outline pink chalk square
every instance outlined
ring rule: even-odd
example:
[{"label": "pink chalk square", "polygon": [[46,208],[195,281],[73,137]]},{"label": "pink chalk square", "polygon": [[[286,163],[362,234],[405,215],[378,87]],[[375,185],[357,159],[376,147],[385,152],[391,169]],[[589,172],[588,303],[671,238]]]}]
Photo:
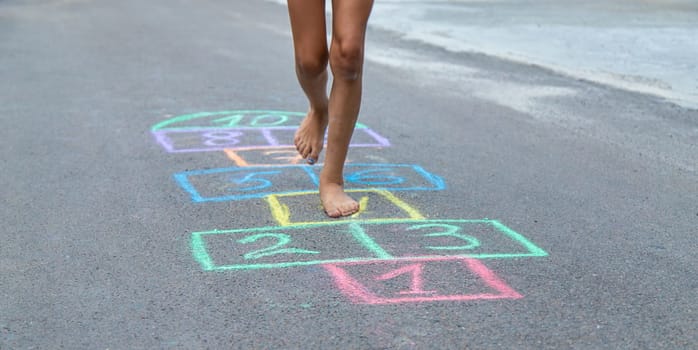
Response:
[{"label": "pink chalk square", "polygon": [[339,290],[354,303],[375,305],[386,304],[415,303],[443,301],[467,301],[505,299],[518,299],[524,297],[509,286],[479,260],[470,258],[436,257],[438,258],[423,258],[363,261],[336,263],[322,265],[330,274]]}]

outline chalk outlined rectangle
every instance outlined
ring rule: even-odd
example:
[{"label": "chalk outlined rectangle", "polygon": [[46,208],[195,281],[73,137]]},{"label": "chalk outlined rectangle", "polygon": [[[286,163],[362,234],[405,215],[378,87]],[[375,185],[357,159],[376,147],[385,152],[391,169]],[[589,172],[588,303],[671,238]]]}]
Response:
[{"label": "chalk outlined rectangle", "polygon": [[407,220],[422,220],[426,218],[416,209],[407,203],[397,197],[389,191],[381,189],[350,189],[345,191],[355,196],[361,196],[361,193],[378,195],[382,198],[394,209],[401,213],[398,217],[385,217],[366,219],[362,216],[363,212],[366,208],[366,204],[359,198],[360,208],[359,212],[349,217],[341,219],[325,220],[306,222],[296,222],[292,221],[293,214],[289,206],[283,203],[283,198],[311,195],[318,196],[318,192],[314,191],[280,194],[271,195],[264,198],[270,207],[273,218],[278,222],[280,226],[307,225],[321,224],[323,223],[332,224],[336,223],[340,220],[343,222],[358,222],[362,223],[373,222],[384,222],[388,220],[402,219]]},{"label": "chalk outlined rectangle", "polygon": [[[532,257],[547,257],[548,253],[520,234],[507,227],[498,221],[487,219],[465,220],[461,219],[441,220],[424,220],[383,220],[379,222],[341,221],[321,223],[314,223],[246,229],[205,231],[192,233],[191,240],[192,253],[196,261],[207,271],[239,270],[267,268],[283,268],[295,266],[344,263],[381,260],[394,261],[421,259],[436,259],[459,258],[482,259],[502,259]],[[250,264],[216,265],[208,251],[205,241],[205,235],[215,235],[238,234],[242,232],[253,232],[291,230],[300,230],[323,227],[329,228],[342,225],[349,226],[342,232],[348,232],[371,254],[371,258],[363,257],[350,257],[326,260],[314,260],[267,264]],[[366,234],[364,226],[387,224],[392,223],[422,223],[426,224],[435,223],[487,223],[493,225],[505,236],[525,248],[527,252],[521,253],[453,254],[431,255],[404,257],[394,257],[389,250],[379,245],[374,238]]]},{"label": "chalk outlined rectangle", "polygon": [[[346,188],[355,189],[363,188],[378,189],[382,189],[392,191],[438,191],[446,189],[445,181],[440,177],[427,171],[419,165],[411,164],[369,163],[350,163],[345,165],[344,174]],[[322,168],[310,168],[316,175],[312,179],[318,187],[319,185],[319,175]],[[393,185],[400,185],[406,180],[415,184],[404,186],[390,186]],[[401,171],[403,176],[397,176]],[[412,177],[411,182],[409,177]]]},{"label": "chalk outlined rectangle", "polygon": [[[306,163],[306,162],[294,147],[280,147],[261,150],[239,150],[225,149],[224,151],[227,157],[234,162],[237,167],[269,167],[295,165],[301,165]],[[274,160],[277,163],[254,162],[247,159],[242,153],[246,153],[247,152],[261,152],[264,157]],[[315,163],[314,166],[322,166],[322,163]]]},{"label": "chalk outlined rectangle", "polygon": [[227,148],[231,148],[240,147],[240,142],[247,147],[270,147],[278,142],[272,138],[270,133],[269,128],[220,128],[216,129],[191,129],[154,131],[152,133],[158,143],[169,153],[191,153],[221,151]]},{"label": "chalk outlined rectangle", "polygon": [[547,253],[527,239],[498,221],[486,219],[480,220],[443,220],[434,219],[419,221],[404,221],[390,220],[364,223],[363,228],[370,237],[396,258],[421,257],[456,256],[474,258],[506,258],[547,256]]},{"label": "chalk outlined rectangle", "polygon": [[[468,301],[506,299],[519,299],[523,297],[477,259],[447,257],[449,258],[419,258],[400,260],[384,260],[323,264],[323,268],[333,277],[336,287],[349,299],[354,303],[376,305],[448,301]],[[445,262],[460,262],[464,268],[465,272],[472,274],[492,292],[486,292],[462,294],[458,293],[446,294],[438,294],[438,290],[426,291],[422,290],[424,281],[421,275],[421,266],[430,263],[442,263]],[[418,289],[414,292],[398,293],[409,296],[380,296],[365,283],[374,284],[379,278],[370,278],[363,283],[356,276],[352,276],[346,269],[351,266],[371,266],[382,265],[387,266],[399,264],[416,264],[419,268],[420,275],[413,275],[410,289]],[[451,281],[457,281],[458,276],[444,276]]]},{"label": "chalk outlined rectangle", "polygon": [[[353,223],[339,223],[339,225],[334,224],[326,225],[307,225],[278,227],[264,227],[260,228],[196,232],[192,233],[191,245],[193,257],[207,271],[238,270],[250,270],[274,268],[284,268],[298,266],[314,265],[337,262],[357,261],[392,258],[372,241],[370,237],[366,236],[358,224]],[[274,250],[281,253],[268,254],[273,255],[294,256],[288,253],[288,248],[284,246],[289,243],[289,247],[306,251],[308,247],[296,245],[290,237],[306,236],[306,238],[314,234],[306,232],[314,229],[323,229],[324,242],[333,242],[339,239],[347,241],[351,241],[352,249],[359,248],[362,254],[355,257],[346,258],[264,262],[245,263],[244,258],[240,263],[217,265],[206,243],[206,236],[218,237],[223,235],[231,237],[246,239],[250,241],[249,237],[264,235],[269,236],[277,236],[282,235],[289,237],[280,250],[281,246],[275,246]],[[252,242],[257,238],[251,238]]]},{"label": "chalk outlined rectangle", "polygon": [[[188,171],[174,174],[174,179],[190,196],[193,202],[218,202],[244,200],[258,198],[263,198],[267,196],[289,193],[304,192],[308,187],[312,186],[314,174],[308,165],[299,166],[289,165],[290,166],[266,167],[239,167],[208,169]],[[301,173],[306,179],[309,185],[301,185],[295,190],[279,192],[273,190],[274,179],[287,176],[290,172]],[[202,194],[202,190],[195,185],[196,181],[205,183],[219,192],[238,192],[234,194],[220,195],[222,194],[212,195]],[[223,177],[236,178],[232,181],[217,181]],[[293,182],[281,179],[280,183],[288,184]],[[205,181],[200,178],[216,179],[216,181]],[[230,187],[224,190],[225,185]],[[236,191],[232,186],[238,187]]]},{"label": "chalk outlined rectangle", "polygon": [[[295,165],[305,165],[309,163],[301,156],[296,148],[292,147],[278,147],[278,148],[239,150],[225,149],[224,152],[229,160],[234,162],[235,166],[242,167],[271,167]],[[313,163],[313,166],[320,168],[325,164],[321,161]],[[345,164],[355,163],[349,156],[345,160]]]}]

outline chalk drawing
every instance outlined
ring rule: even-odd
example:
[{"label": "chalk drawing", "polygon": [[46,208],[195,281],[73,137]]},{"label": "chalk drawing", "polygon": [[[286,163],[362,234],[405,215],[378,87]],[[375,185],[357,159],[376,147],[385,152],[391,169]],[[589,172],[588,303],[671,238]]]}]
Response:
[{"label": "chalk drawing", "polygon": [[350,216],[351,219],[357,219],[364,213],[369,212],[368,207],[368,205],[370,197],[368,196],[361,196],[358,202],[359,204],[359,210],[355,213]]},{"label": "chalk drawing", "polygon": [[405,295],[434,294],[438,291],[434,290],[426,291],[423,288],[424,281],[422,277],[424,263],[416,263],[414,264],[408,265],[388,272],[384,274],[375,277],[376,280],[381,281],[389,280],[405,274],[411,274],[411,282],[409,290],[400,291],[399,294]]},{"label": "chalk drawing", "polygon": [[[191,246],[193,255],[205,271],[280,268],[305,265],[383,260],[396,261],[411,261],[415,259],[441,259],[445,257],[477,259],[513,258],[541,256],[547,256],[547,253],[522,236],[495,220],[408,220],[385,220],[372,222],[347,220],[322,223],[312,223],[262,228],[196,232],[192,234]],[[481,242],[478,251],[460,250],[445,250],[429,251],[419,247],[415,248],[410,240],[393,239],[385,242],[386,237],[406,235],[409,229],[417,226],[431,230],[436,227],[440,228],[446,225],[458,225],[459,230],[471,227],[472,239]],[[483,230],[484,223],[498,228],[498,232]],[[338,250],[337,247],[348,247],[351,251]],[[260,241],[261,238],[269,238],[274,242],[264,241]],[[292,243],[293,248],[282,248]],[[259,260],[253,262],[246,260]]]},{"label": "chalk drawing", "polygon": [[[270,207],[273,218],[277,221],[280,226],[299,225],[322,223],[334,223],[340,220],[345,221],[354,220],[361,214],[360,221],[364,223],[369,222],[382,222],[393,219],[402,219],[421,220],[425,217],[416,209],[397,197],[389,191],[380,189],[360,189],[354,190],[350,189],[345,191],[354,195],[359,195],[360,201],[360,212],[348,218],[328,220],[324,214],[318,210],[314,209],[312,214],[304,213],[305,215],[294,214],[291,210],[297,210],[303,206],[299,205],[291,205],[282,203],[290,199],[298,198],[300,203],[309,201],[308,196],[316,199],[319,195],[317,191],[313,191],[270,195],[265,198]],[[307,215],[317,215],[316,220],[308,222],[294,219],[297,217],[307,217]],[[368,210],[369,203],[375,202],[375,210]]]},{"label": "chalk drawing", "polygon": [[[246,127],[248,128],[188,129],[179,129],[154,131],[153,135],[158,143],[167,151],[171,153],[185,153],[236,150],[269,149],[284,147],[294,147],[292,140],[298,127]],[[385,138],[369,128],[358,128],[355,132],[350,143],[349,147],[390,147],[389,141]]]},{"label": "chalk drawing", "polygon": [[[222,151],[237,167],[188,171],[175,174],[174,178],[194,202],[215,202],[263,199],[268,203],[272,217],[280,226],[195,232],[191,236],[191,250],[196,261],[207,271],[275,269],[321,264],[331,276],[337,288],[354,303],[377,305],[442,301],[466,301],[500,299],[517,299],[523,297],[484,265],[479,259],[506,259],[526,257],[544,257],[549,254],[518,233],[496,220],[427,219],[416,209],[394,195],[394,191],[439,191],[447,189],[444,180],[415,164],[354,163],[347,159],[345,167],[345,188],[359,201],[360,211],[348,217],[330,220],[309,202],[317,204],[320,166],[308,166],[291,143],[305,113],[273,110],[232,110],[181,115],[158,123],[150,129],[155,139],[167,152],[176,153]],[[390,147],[389,140],[363,124],[358,122],[349,147]]]},{"label": "chalk drawing", "polygon": [[[241,167],[267,167],[291,165],[304,165],[308,163],[305,161],[295,148],[287,147],[281,148],[259,149],[236,150],[228,149],[223,150],[227,157],[234,162],[235,165]],[[320,168],[325,164],[322,162],[316,162],[313,166]],[[345,164],[353,163],[351,157],[347,157]]]},{"label": "chalk drawing", "polygon": [[411,226],[406,230],[414,230],[426,228],[442,228],[446,230],[442,232],[436,232],[424,234],[425,237],[454,237],[468,243],[466,245],[456,246],[426,246],[427,249],[438,250],[468,250],[476,248],[480,246],[480,242],[477,238],[459,233],[460,227],[455,225],[447,224],[425,224],[423,225],[415,225]]},{"label": "chalk drawing", "polygon": [[[306,114],[301,112],[270,110],[231,110],[229,111],[201,112],[176,116],[158,123],[151,128],[153,132],[165,130],[193,130],[235,128],[258,128],[281,127],[298,127]],[[366,127],[363,123],[356,123],[356,128],[361,129]]]},{"label": "chalk drawing", "polygon": [[286,234],[268,233],[261,233],[246,237],[236,242],[244,244],[254,242],[261,239],[268,238],[276,239],[276,243],[269,247],[249,252],[243,255],[244,259],[258,259],[263,257],[281,254],[318,254],[321,252],[295,248],[281,248],[289,243],[291,240],[290,236]]},{"label": "chalk drawing", "polygon": [[[442,190],[446,189],[446,185],[442,178],[432,173],[430,173],[420,166],[409,164],[362,163],[345,164],[345,185],[351,188],[377,188],[395,191],[412,191],[435,190]],[[319,169],[313,168],[313,169],[319,176]],[[318,177],[315,176],[316,184],[319,185]]]},{"label": "chalk drawing", "polygon": [[[322,265],[333,278],[336,286],[342,293],[354,303],[375,305],[386,304],[417,303],[440,301],[464,301],[506,299],[518,299],[523,297],[477,259],[463,258],[424,258],[418,259],[395,261],[361,261],[327,264]],[[409,275],[409,284],[400,286],[397,280],[398,287],[386,283],[379,283],[391,281],[402,275]],[[358,276],[370,276],[381,268],[389,270],[376,276],[361,279],[352,275],[348,270],[353,269],[359,271]],[[460,281],[464,282],[457,286],[462,290],[449,290],[431,289],[433,285],[446,289]],[[462,268],[462,276],[452,274],[454,262]],[[429,290],[424,289],[424,285],[430,285]],[[428,274],[423,271],[435,270]],[[474,289],[473,281],[478,282]]]},{"label": "chalk drawing", "polygon": [[233,110],[229,111],[202,112],[177,116],[161,122],[151,127],[151,131],[168,130],[218,129],[223,128],[249,127],[252,128],[256,127],[287,126],[298,126],[305,116],[305,113],[284,111],[264,110]]},{"label": "chalk drawing", "polygon": [[[189,171],[175,174],[174,177],[181,187],[189,193],[193,202],[216,202],[242,200],[266,197],[270,195],[281,195],[313,192],[319,185],[319,168],[306,165],[290,165],[273,167],[235,167]],[[436,191],[445,189],[445,184],[441,178],[416,165],[392,164],[372,164],[347,164],[345,172],[345,186],[348,190],[361,189],[381,189],[395,191]],[[284,185],[294,184],[286,187],[286,191],[272,190],[275,183]],[[298,183],[300,179],[305,179],[305,185]],[[287,188],[295,185],[296,189]]]},{"label": "chalk drawing", "polygon": [[[359,224],[338,222],[333,224],[300,225],[284,227],[268,227],[219,231],[196,232],[192,234],[191,247],[194,258],[199,262],[204,270],[210,271],[233,270],[250,270],[323,264],[333,262],[380,259],[388,259],[393,258],[363,232]],[[292,248],[281,248],[292,244]]]},{"label": "chalk drawing", "polygon": [[[176,181],[190,196],[193,202],[216,202],[253,199],[286,192],[278,189],[275,184],[283,185],[291,193],[306,191],[314,186],[311,178],[316,175],[306,166],[269,167],[243,167],[197,170],[178,173],[174,175]],[[299,184],[298,178],[306,180]]]},{"label": "chalk drawing", "polygon": [[457,256],[482,259],[492,258],[499,259],[503,258],[544,257],[547,253],[523,236],[496,220],[483,219],[479,220],[452,220],[435,219],[416,222],[407,220],[379,220],[361,225],[367,234],[396,258],[443,256]]},{"label": "chalk drawing", "polygon": [[[248,167],[252,166],[259,167],[267,167],[283,165],[301,165],[305,163],[305,161],[295,148],[276,148],[275,149],[261,150],[238,151],[230,149],[224,149],[225,154],[234,162],[236,166],[243,167]],[[264,160],[257,162],[249,162],[246,156],[246,153],[254,153],[259,158],[263,158]],[[322,163],[316,163],[315,166],[322,166]]]}]

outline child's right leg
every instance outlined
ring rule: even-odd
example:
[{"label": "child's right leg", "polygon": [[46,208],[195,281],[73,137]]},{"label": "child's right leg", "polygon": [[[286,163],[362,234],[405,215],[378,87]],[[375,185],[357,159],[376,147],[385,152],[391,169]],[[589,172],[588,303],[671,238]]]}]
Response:
[{"label": "child's right leg", "polygon": [[328,104],[327,87],[328,77],[327,68],[329,56],[326,33],[325,8],[325,0],[287,0],[293,38],[297,74],[298,80],[309,102],[309,112],[299,127],[294,138],[294,143],[301,156],[311,164],[318,160],[321,151],[323,147],[325,133],[328,123]]}]

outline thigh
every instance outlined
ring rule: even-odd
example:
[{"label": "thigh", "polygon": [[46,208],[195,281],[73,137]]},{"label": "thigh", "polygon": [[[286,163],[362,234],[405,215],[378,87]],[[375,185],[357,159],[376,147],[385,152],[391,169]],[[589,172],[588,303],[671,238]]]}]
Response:
[{"label": "thigh", "polygon": [[287,0],[294,46],[296,57],[326,55],[327,51],[327,41],[325,11],[325,0]]},{"label": "thigh", "polygon": [[333,16],[333,27],[332,29],[333,41],[346,42],[350,42],[355,45],[360,43],[362,48],[365,38],[366,28],[373,4],[373,0],[332,0]]}]

